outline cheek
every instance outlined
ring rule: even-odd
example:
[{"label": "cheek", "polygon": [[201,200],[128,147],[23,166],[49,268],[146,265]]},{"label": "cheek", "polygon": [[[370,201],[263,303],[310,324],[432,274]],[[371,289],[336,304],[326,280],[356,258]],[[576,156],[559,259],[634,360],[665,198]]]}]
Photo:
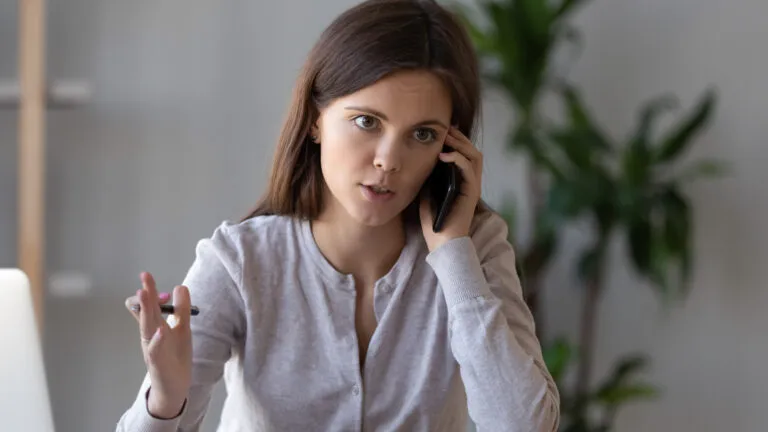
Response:
[{"label": "cheek", "polygon": [[364,137],[361,137],[354,131],[342,124],[332,127],[324,129],[320,147],[321,159],[321,163],[325,177],[329,183],[337,179],[343,180],[349,177],[354,173],[358,171],[369,163],[370,156],[364,141]]},{"label": "cheek", "polygon": [[418,193],[418,192],[433,170],[436,164],[437,157],[435,153],[431,151],[426,152],[426,154],[421,154],[412,158],[413,165],[409,171],[411,173],[409,182],[413,193]]}]

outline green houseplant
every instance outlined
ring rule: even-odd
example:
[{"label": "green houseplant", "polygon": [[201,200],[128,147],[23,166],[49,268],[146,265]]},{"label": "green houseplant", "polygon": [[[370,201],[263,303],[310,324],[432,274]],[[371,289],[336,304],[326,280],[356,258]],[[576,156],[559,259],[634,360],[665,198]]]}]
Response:
[{"label": "green houseplant", "polygon": [[[517,249],[526,300],[537,321],[537,330],[544,345],[545,360],[561,392],[562,430],[570,432],[611,431],[618,408],[629,401],[657,396],[660,390],[636,377],[648,363],[645,355],[634,353],[617,359],[612,372],[593,386],[592,368],[599,303],[604,290],[608,240],[619,231],[625,232],[628,255],[638,275],[656,289],[665,305],[686,295],[693,262],[691,233],[692,210],[683,188],[690,181],[721,173],[724,167],[719,161],[703,160],[681,166],[680,159],[710,120],[716,103],[716,91],[709,89],[663,133],[656,133],[657,118],[678,106],[674,96],[665,95],[651,99],[640,107],[636,126],[626,138],[616,139],[607,135],[591,113],[577,88],[555,73],[552,63],[553,51],[562,46],[580,47],[580,33],[568,23],[573,11],[584,4],[585,0],[478,0],[479,15],[463,5],[453,5],[469,30],[481,59],[485,81],[508,97],[516,114],[507,144],[509,150],[526,156],[528,163],[528,185],[533,223],[531,240],[521,245],[515,238],[516,209],[513,202],[505,203],[503,212],[510,226],[510,239]],[[584,297],[577,343],[547,335],[542,326],[541,279],[557,247],[562,226],[585,217],[592,227],[593,237],[574,265]],[[564,110],[562,120],[555,121],[542,113],[540,100],[548,93],[557,96]]]}]

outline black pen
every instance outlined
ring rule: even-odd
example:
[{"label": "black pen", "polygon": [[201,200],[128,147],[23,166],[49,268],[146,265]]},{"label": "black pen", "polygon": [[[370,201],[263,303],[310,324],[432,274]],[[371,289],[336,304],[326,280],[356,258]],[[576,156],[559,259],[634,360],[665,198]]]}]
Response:
[{"label": "black pen", "polygon": [[[172,305],[163,304],[160,305],[161,313],[168,314],[175,314],[175,307]],[[191,316],[195,316],[199,314],[199,310],[197,306],[191,306],[190,310]],[[131,310],[137,313],[141,310],[140,303],[131,305]]]}]

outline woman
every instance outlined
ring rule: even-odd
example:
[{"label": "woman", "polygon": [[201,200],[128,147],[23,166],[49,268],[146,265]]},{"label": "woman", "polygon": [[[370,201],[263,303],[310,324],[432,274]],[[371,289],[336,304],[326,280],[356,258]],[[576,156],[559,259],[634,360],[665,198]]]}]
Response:
[{"label": "woman", "polygon": [[[219,431],[465,430],[468,415],[481,431],[555,431],[559,423],[559,394],[544,364],[531,315],[524,302],[504,221],[480,203],[482,156],[468,138],[475,128],[480,97],[477,58],[459,21],[433,1],[369,0],[343,13],[328,27],[312,50],[296,86],[290,111],[280,136],[267,192],[252,214],[238,223],[223,222],[209,238],[198,242],[196,258],[183,283],[172,290],[176,312],[170,324],[162,319],[159,305],[169,301],[169,294],[158,294],[151,274],[141,274],[143,286],[127,303],[138,302],[141,343],[148,372],[135,401],[118,422],[117,431],[197,431],[209,403],[212,387],[226,373],[227,396]],[[441,230],[433,231],[434,212],[424,186],[437,163],[455,164],[461,175],[460,192]],[[200,306],[200,315],[190,317],[190,303]]]}]

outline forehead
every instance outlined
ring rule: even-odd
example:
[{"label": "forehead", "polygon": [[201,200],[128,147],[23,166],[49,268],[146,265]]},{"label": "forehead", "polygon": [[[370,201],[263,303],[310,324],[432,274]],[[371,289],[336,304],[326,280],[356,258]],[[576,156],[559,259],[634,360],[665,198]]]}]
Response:
[{"label": "forehead", "polygon": [[388,76],[354,93],[338,99],[334,104],[342,109],[347,106],[362,106],[374,109],[386,115],[391,123],[416,123],[425,119],[438,118],[448,123],[451,115],[451,99],[449,90],[443,81],[436,75],[428,71],[401,71]]}]

